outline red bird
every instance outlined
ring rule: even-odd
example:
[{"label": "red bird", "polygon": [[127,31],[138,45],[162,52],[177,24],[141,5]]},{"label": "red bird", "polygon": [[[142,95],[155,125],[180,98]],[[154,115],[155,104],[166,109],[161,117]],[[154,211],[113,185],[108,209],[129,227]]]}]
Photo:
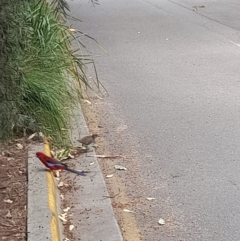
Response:
[{"label": "red bird", "polygon": [[65,170],[74,173],[78,175],[85,176],[84,172],[77,171],[72,169],[68,168],[68,166],[53,158],[48,156],[41,152],[36,152],[36,155],[39,159],[45,166],[51,170]]}]

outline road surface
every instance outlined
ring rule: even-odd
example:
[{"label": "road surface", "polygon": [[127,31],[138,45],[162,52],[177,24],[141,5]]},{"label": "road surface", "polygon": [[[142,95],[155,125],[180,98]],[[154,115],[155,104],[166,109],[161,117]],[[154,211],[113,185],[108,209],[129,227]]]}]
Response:
[{"label": "road surface", "polygon": [[[117,174],[124,180],[128,199],[139,203],[128,207],[134,209],[136,213],[135,217],[143,239],[149,241],[223,241],[227,240],[240,241],[240,117],[240,2],[231,0],[214,1],[162,0],[100,0],[100,5],[94,7],[87,2],[74,0],[69,2],[73,15],[83,21],[75,25],[82,31],[95,38],[106,49],[106,54],[93,41],[83,40],[94,55],[99,78],[107,89],[109,94],[105,99],[96,101],[98,116],[105,131],[104,138],[113,144],[110,150],[133,157],[120,163],[128,167],[127,172]],[[161,218],[165,220],[165,225],[160,226],[157,222]],[[157,200],[147,201],[145,197],[153,197]]]}]

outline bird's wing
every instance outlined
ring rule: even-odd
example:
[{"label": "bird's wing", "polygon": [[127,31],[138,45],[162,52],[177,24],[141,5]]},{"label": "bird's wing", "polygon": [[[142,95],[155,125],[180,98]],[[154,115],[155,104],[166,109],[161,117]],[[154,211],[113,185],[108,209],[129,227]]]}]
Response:
[{"label": "bird's wing", "polygon": [[49,161],[46,161],[47,165],[50,167],[57,167],[55,166],[63,167],[64,165],[60,163],[56,163],[58,162],[54,163]]},{"label": "bird's wing", "polygon": [[53,166],[57,167],[55,166],[63,167],[67,167],[67,165],[63,163],[61,163],[61,162],[56,160],[52,161],[51,159],[47,159],[46,162],[47,163],[49,167],[55,167]]}]

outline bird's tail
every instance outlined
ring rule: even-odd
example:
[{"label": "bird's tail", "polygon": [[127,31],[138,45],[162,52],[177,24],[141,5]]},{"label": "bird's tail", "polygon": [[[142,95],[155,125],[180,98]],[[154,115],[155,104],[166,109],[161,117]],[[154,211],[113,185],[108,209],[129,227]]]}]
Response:
[{"label": "bird's tail", "polygon": [[86,175],[83,171],[79,171],[72,169],[71,169],[67,167],[64,169],[66,170],[73,173],[78,174],[76,175],[86,176]]}]

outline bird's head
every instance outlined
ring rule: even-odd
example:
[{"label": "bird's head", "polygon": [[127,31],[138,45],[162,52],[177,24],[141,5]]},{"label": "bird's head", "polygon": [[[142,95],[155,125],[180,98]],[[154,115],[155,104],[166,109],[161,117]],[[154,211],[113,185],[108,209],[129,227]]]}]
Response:
[{"label": "bird's head", "polygon": [[92,137],[95,141],[95,137],[96,138],[100,136],[97,134],[92,134]]},{"label": "bird's head", "polygon": [[41,152],[36,152],[36,156],[40,159],[45,156],[45,154]]}]

